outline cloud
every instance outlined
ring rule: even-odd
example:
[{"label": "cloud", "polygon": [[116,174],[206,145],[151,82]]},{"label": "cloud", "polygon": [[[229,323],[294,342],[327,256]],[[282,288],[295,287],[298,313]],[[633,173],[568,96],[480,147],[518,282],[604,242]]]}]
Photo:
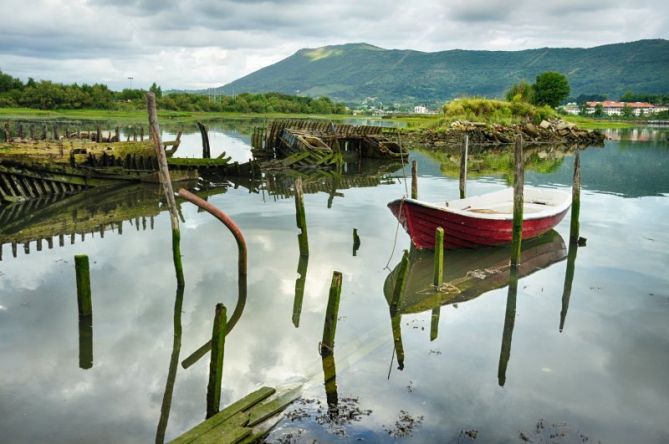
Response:
[{"label": "cloud", "polygon": [[538,8],[522,0],[508,2],[473,0],[445,3],[434,0],[393,2],[344,0],[340,2],[207,0],[162,1],[152,0],[5,0],[0,5],[0,16],[9,17],[0,28],[0,69],[24,79],[31,77],[67,82],[106,82],[113,88],[128,87],[127,77],[134,77],[134,86],[147,86],[155,80],[165,88],[198,88],[219,86],[288,56],[301,48],[353,42],[367,42],[381,47],[435,51],[458,48],[515,50],[539,47],[588,46],[647,38],[669,38],[668,6],[658,0],[644,0],[631,5],[621,0],[606,2],[588,0],[570,1],[547,0]]}]

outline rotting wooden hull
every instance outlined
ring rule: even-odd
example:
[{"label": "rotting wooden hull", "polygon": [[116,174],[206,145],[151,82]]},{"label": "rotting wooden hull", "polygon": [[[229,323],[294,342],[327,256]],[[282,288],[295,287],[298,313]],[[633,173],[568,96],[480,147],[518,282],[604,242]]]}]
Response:
[{"label": "rotting wooden hull", "polygon": [[[398,219],[410,236],[415,247],[419,249],[425,248],[430,249],[434,248],[435,230],[439,227],[444,228],[444,248],[449,249],[502,245],[512,241],[513,222],[512,217],[493,219],[487,218],[483,215],[455,213],[447,208],[437,208],[431,204],[412,199],[398,199],[388,204],[391,211]],[[523,222],[522,239],[531,239],[549,231],[557,225],[566,215],[569,205],[563,206],[553,213],[540,217],[526,217]]]}]

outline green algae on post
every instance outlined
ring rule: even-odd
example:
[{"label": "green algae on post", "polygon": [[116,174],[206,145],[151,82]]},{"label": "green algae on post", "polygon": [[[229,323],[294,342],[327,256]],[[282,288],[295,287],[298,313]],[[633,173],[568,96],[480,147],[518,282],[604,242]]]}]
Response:
[{"label": "green algae on post", "polygon": [[444,229],[441,227],[437,227],[435,231],[434,270],[434,279],[433,283],[435,287],[439,287],[443,282],[443,270],[444,248]]}]

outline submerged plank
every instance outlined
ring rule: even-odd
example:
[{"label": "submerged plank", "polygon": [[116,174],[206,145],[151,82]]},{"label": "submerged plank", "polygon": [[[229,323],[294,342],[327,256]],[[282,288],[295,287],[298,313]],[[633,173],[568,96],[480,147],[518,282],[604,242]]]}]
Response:
[{"label": "submerged plank", "polygon": [[288,405],[300,397],[301,393],[301,387],[288,389],[288,390],[280,394],[268,401],[257,405],[248,411],[249,415],[249,426],[253,427],[285,409]]},{"label": "submerged plank", "polygon": [[174,440],[173,439],[172,444],[184,444],[192,442],[202,435],[213,429],[238,413],[249,409],[258,403],[264,400],[276,392],[275,388],[267,387],[262,387],[230,405],[205,421],[200,423]]},{"label": "submerged plank", "polygon": [[243,412],[239,412],[221,424],[202,435],[196,438],[193,442],[199,444],[216,444],[220,443],[233,444],[238,442],[251,434],[252,432],[251,428],[245,427],[249,419],[249,415]]}]

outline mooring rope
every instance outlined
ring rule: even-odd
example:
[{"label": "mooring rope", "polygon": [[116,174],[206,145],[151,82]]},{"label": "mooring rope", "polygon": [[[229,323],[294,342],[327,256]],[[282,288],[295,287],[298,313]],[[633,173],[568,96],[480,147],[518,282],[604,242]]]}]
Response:
[{"label": "mooring rope", "polygon": [[392,271],[389,267],[390,262],[391,262],[394,255],[397,243],[399,229],[400,223],[400,218],[403,213],[403,207],[405,199],[409,196],[408,192],[407,179],[403,155],[403,150],[401,142],[400,132],[397,131],[398,144],[400,148],[400,157],[402,165],[402,170],[404,181],[405,191],[405,195],[401,199],[397,217],[397,223],[394,237],[393,246],[391,251],[390,256],[386,264],[383,268]]}]

